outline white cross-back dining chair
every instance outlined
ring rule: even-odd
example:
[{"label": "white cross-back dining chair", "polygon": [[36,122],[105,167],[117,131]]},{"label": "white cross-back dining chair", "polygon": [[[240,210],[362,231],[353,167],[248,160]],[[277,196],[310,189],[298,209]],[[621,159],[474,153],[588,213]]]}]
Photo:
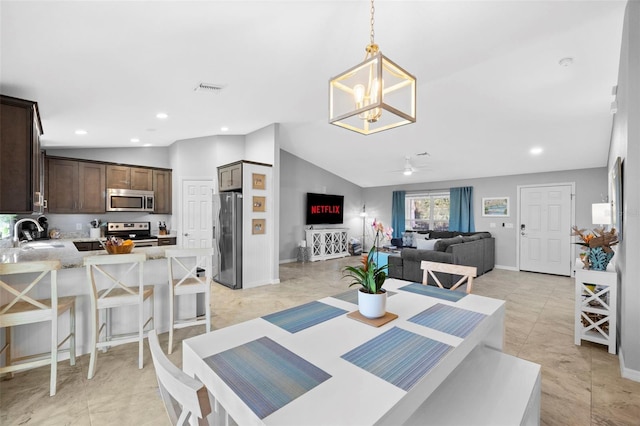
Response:
[{"label": "white cross-back dining chair", "polygon": [[170,420],[173,425],[182,425],[195,424],[208,425],[207,416],[212,412],[208,392],[205,386],[199,381],[190,377],[171,362],[165,355],[162,350],[155,330],[151,330],[148,334],[148,341],[157,378],[160,393]]},{"label": "white cross-back dining chair", "polygon": [[[144,330],[146,326],[154,321],[154,288],[150,285],[144,285],[144,264],[147,258],[144,253],[88,256],[84,260],[90,292],[91,310],[91,353],[88,376],[89,380],[95,375],[97,348],[106,348],[122,344],[137,342],[139,346],[139,368],[143,369],[143,352]],[[112,333],[111,318],[111,309],[127,306],[138,307],[138,322],[137,331],[133,333],[116,335]],[[144,303],[149,300],[149,316],[145,320]],[[99,340],[104,331],[104,340]]]},{"label": "white cross-back dining chair", "polygon": [[[58,297],[57,280],[57,272],[61,267],[61,263],[57,261],[35,261],[37,262],[0,263],[0,297],[9,302],[0,306],[0,328],[5,329],[5,344],[0,350],[0,354],[5,354],[5,366],[0,367],[0,374],[15,372],[50,364],[51,368],[50,381],[50,396],[55,395],[56,390],[58,354],[62,345],[69,340],[69,350],[70,364],[75,365],[75,296]],[[17,326],[42,322],[51,321],[51,346],[50,353],[26,356],[12,358],[12,328]],[[69,311],[69,333],[62,341],[58,343],[58,317]],[[44,290],[48,283],[50,291]],[[49,298],[39,298],[43,295]]]},{"label": "white cross-back dining chair", "polygon": [[[212,271],[214,248],[185,248],[183,249],[168,249],[164,252],[168,262],[168,271],[170,295],[169,300],[169,312],[170,324],[168,344],[168,353],[172,354],[173,344],[173,333],[175,329],[204,324],[208,333],[211,329],[211,320],[210,295],[212,279]],[[178,296],[193,295],[203,292],[205,301],[205,317],[197,316],[186,319],[176,319],[176,300]],[[198,276],[198,270],[204,270],[204,277]]]},{"label": "white cross-back dining chair", "polygon": [[421,261],[421,268],[423,271],[423,285],[427,285],[428,278],[430,275],[438,287],[445,288],[440,281],[435,272],[461,276],[449,289],[455,290],[466,282],[466,293],[469,294],[472,292],[473,278],[477,276],[477,268],[475,267],[426,261]]}]

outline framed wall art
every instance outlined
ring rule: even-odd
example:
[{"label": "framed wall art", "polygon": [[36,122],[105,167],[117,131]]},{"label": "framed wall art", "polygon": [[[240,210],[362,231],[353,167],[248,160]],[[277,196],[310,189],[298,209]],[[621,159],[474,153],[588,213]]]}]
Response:
[{"label": "framed wall art", "polygon": [[482,199],[482,216],[487,217],[507,217],[510,215],[509,206],[509,197],[487,197]]},{"label": "framed wall art", "polygon": [[252,188],[254,189],[258,189],[265,190],[266,188],[266,175],[264,174],[253,173],[252,176]]},{"label": "framed wall art", "polygon": [[265,234],[266,230],[266,219],[252,219],[252,234]]},{"label": "framed wall art", "polygon": [[623,164],[622,159],[618,156],[610,171],[609,181],[610,185],[609,194],[610,192],[611,216],[611,227],[616,229],[618,234],[618,240],[623,241],[623,213],[622,209],[623,203]]},{"label": "framed wall art", "polygon": [[253,196],[252,207],[253,212],[265,212],[266,210],[266,197],[262,196]]}]

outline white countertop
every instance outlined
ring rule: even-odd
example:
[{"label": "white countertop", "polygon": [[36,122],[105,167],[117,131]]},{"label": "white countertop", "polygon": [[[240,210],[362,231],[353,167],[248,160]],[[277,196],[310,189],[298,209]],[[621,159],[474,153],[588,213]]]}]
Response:
[{"label": "white countertop", "polygon": [[[83,260],[85,256],[102,255],[109,255],[105,250],[85,251],[79,252],[74,245],[72,241],[95,241],[95,239],[87,238],[81,238],[77,239],[67,239],[45,240],[37,241],[26,245],[21,248],[0,248],[0,263],[13,263],[35,261],[56,260],[60,260],[62,264],[62,268],[78,268],[83,267]],[[165,249],[174,247],[176,246],[159,246],[155,247],[134,248],[132,253],[145,253],[148,260],[160,259],[165,257]]]}]

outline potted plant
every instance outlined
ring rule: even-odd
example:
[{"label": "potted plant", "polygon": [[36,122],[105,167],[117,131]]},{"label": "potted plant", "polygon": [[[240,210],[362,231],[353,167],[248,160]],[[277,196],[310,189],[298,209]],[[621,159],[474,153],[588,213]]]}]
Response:
[{"label": "potted plant", "polygon": [[618,244],[618,236],[614,227],[609,232],[602,228],[595,228],[592,232],[588,232],[584,229],[578,229],[577,226],[572,226],[572,236],[578,236],[580,240],[574,244],[580,245],[584,248],[585,252],[580,254],[581,259],[587,269],[598,270],[604,271],[615,253],[611,247]]},{"label": "potted plant", "polygon": [[386,304],[387,296],[386,291],[382,287],[386,279],[387,275],[385,271],[389,265],[378,266],[374,259],[374,253],[376,253],[376,248],[375,246],[370,249],[368,255],[362,255],[361,265],[356,267],[352,266],[346,266],[343,270],[344,273],[343,278],[348,277],[352,280],[349,286],[357,285],[361,286],[358,293],[358,299],[359,311],[364,317],[372,319],[384,316],[386,312]]}]

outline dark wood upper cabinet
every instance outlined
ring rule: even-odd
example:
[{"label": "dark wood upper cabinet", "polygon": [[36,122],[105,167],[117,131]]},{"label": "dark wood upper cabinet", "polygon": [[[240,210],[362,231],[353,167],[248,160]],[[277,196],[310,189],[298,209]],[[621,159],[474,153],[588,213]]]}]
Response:
[{"label": "dark wood upper cabinet", "polygon": [[40,146],[40,136],[42,132],[42,127],[36,102],[0,95],[0,213],[24,213],[41,212],[43,193],[43,182],[41,171],[42,164]]},{"label": "dark wood upper cabinet", "polygon": [[131,167],[118,165],[108,165],[106,171],[106,176],[107,188],[122,189],[146,190],[153,191],[153,174],[152,169]]},{"label": "dark wood upper cabinet", "polygon": [[90,160],[56,157],[46,157],[46,176],[48,200],[48,212],[53,213],[104,213],[106,209],[106,190],[109,188],[143,190],[153,191],[155,196],[155,208],[153,213],[166,214],[172,214],[172,173],[170,169],[157,169],[122,165]]},{"label": "dark wood upper cabinet", "polygon": [[78,162],[79,176],[79,191],[78,195],[79,205],[79,212],[86,213],[101,213],[106,211],[105,165],[101,164],[86,162]]},{"label": "dark wood upper cabinet", "polygon": [[104,213],[106,209],[105,190],[105,164],[62,159],[55,159],[49,158],[47,162],[48,178],[48,211],[52,213]]},{"label": "dark wood upper cabinet", "polygon": [[131,178],[131,185],[130,189],[135,190],[153,190],[153,170],[149,169],[141,168],[134,168],[132,167],[130,172]]},{"label": "dark wood upper cabinet", "polygon": [[153,187],[155,198],[155,206],[154,213],[163,214],[172,214],[172,172],[169,170],[153,170]]}]

